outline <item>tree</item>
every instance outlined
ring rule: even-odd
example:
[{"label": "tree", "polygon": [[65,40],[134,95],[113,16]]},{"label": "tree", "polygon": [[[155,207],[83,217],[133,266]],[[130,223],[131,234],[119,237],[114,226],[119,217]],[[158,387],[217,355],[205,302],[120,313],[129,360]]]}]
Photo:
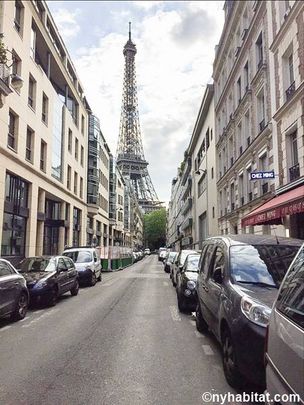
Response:
[{"label": "tree", "polygon": [[145,214],[144,219],[144,238],[146,246],[152,250],[157,249],[162,246],[165,246],[166,240],[166,209],[164,208],[156,211],[152,211],[151,213]]}]

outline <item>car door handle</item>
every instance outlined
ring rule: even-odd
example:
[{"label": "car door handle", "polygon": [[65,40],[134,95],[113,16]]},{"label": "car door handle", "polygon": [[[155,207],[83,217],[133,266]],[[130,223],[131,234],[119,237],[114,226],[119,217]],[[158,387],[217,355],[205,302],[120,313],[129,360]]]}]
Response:
[{"label": "car door handle", "polygon": [[209,288],[204,284],[202,284],[202,288],[207,292],[209,291]]}]

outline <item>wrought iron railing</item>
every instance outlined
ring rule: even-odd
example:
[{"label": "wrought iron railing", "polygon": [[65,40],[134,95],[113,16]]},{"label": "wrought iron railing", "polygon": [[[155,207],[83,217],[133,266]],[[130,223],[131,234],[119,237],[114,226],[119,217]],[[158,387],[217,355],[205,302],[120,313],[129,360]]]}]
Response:
[{"label": "wrought iron railing", "polygon": [[293,181],[300,177],[300,170],[299,163],[297,163],[297,164],[289,168],[289,180],[292,181]]}]

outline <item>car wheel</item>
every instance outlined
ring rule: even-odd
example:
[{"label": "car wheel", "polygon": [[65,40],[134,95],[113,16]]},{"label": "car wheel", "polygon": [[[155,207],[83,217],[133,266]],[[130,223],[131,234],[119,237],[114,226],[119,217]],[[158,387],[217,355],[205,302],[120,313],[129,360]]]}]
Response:
[{"label": "car wheel", "polygon": [[196,326],[197,330],[201,333],[206,333],[208,330],[208,326],[202,315],[200,306],[201,305],[197,304],[196,311]]},{"label": "car wheel", "polygon": [[233,388],[239,388],[241,383],[242,379],[241,375],[238,369],[236,357],[235,349],[230,332],[226,329],[222,336],[222,356],[224,373],[227,381]]},{"label": "car wheel", "polygon": [[16,306],[13,313],[11,315],[11,320],[16,321],[24,319],[26,315],[28,307],[29,302],[27,294],[25,292],[21,292],[21,293],[16,304]]},{"label": "car wheel", "polygon": [[79,283],[77,279],[76,278],[75,283],[73,287],[70,291],[71,295],[73,296],[77,296],[79,291]]},{"label": "car wheel", "polygon": [[56,306],[58,298],[58,288],[56,287],[54,287],[51,292],[47,299],[47,305],[50,306]]},{"label": "car wheel", "polygon": [[97,281],[96,275],[95,272],[92,272],[90,283],[90,286],[95,286],[95,285]]},{"label": "car wheel", "polygon": [[187,312],[188,308],[183,298],[177,293],[177,296],[178,308],[180,312]]}]

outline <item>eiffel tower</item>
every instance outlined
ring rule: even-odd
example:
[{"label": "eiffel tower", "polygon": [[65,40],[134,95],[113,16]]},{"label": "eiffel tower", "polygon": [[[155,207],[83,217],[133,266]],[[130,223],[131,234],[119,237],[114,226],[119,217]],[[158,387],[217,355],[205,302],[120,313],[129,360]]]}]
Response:
[{"label": "eiffel tower", "polygon": [[129,23],[129,38],[124,47],[123,52],[125,59],[123,93],[120,123],[119,134],[116,156],[117,164],[123,176],[129,180],[139,204],[145,213],[161,208],[160,204],[148,171],[148,163],[145,158],[142,142],[139,119],[137,91],[135,64],[136,46],[131,39],[131,23]]}]

